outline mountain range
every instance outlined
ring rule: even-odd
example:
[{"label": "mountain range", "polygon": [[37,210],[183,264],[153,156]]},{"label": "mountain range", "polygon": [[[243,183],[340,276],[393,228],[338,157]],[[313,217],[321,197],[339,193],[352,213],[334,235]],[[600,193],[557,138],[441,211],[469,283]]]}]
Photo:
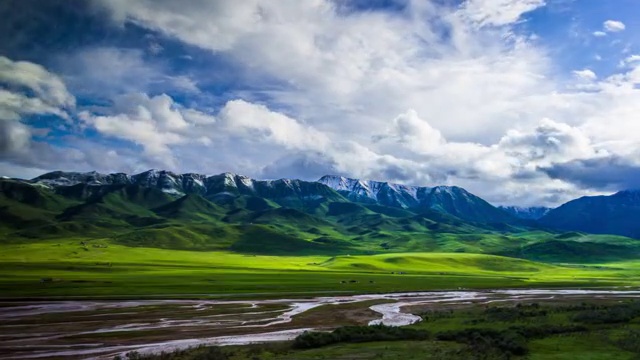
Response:
[{"label": "mountain range", "polygon": [[156,189],[168,194],[179,195],[196,194],[217,202],[241,195],[262,197],[274,201],[282,206],[312,208],[317,201],[333,200],[346,201],[412,210],[417,212],[428,211],[438,211],[468,221],[484,223],[514,222],[516,218],[507,212],[497,208],[480,198],[459,187],[451,186],[422,187],[408,186],[384,182],[353,179],[330,175],[324,176],[316,182],[286,179],[272,180],[256,180],[243,176],[230,173],[208,176],[197,174],[176,174],[166,171],[151,170],[131,176],[123,173],[101,174],[96,172],[78,173],[56,171],[31,179],[28,183],[49,187],[55,190],[67,187],[81,185],[92,187],[111,185],[133,185]]},{"label": "mountain range", "polygon": [[539,259],[548,257],[565,259],[594,253],[626,255],[639,254],[634,241],[612,237],[600,238],[584,233],[621,235],[640,238],[640,227],[636,222],[640,213],[640,192],[624,191],[611,196],[579,198],[555,209],[540,208],[496,207],[462,188],[454,186],[420,187],[327,175],[315,182],[290,179],[258,180],[230,173],[208,176],[193,173],[177,174],[167,171],[150,170],[136,175],[64,172],[56,171],[28,180],[1,178],[0,183],[0,238],[3,242],[75,236],[107,237],[124,245],[187,249],[223,249],[253,253],[372,253],[390,251],[480,252]]}]

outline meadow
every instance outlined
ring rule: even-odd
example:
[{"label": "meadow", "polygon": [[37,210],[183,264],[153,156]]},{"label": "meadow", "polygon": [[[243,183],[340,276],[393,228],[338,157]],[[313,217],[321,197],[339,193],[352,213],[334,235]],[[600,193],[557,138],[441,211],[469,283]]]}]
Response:
[{"label": "meadow", "polygon": [[115,298],[152,296],[173,297],[216,297],[306,295],[322,293],[342,293],[346,294],[468,288],[472,289],[518,287],[592,287],[635,286],[640,284],[640,262],[628,261],[581,265],[539,263],[527,260],[490,255],[461,253],[396,253],[365,255],[346,255],[278,256],[242,254],[226,251],[194,251],[122,246],[109,239],[92,239],[74,238],[4,245],[0,257],[0,292],[4,298],[29,297],[111,297]]}]

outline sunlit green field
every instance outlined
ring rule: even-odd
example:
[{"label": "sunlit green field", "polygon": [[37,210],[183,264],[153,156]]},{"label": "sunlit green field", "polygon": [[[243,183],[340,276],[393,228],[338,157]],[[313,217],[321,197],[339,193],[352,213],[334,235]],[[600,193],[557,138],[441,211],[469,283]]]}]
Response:
[{"label": "sunlit green field", "polygon": [[634,286],[640,284],[640,262],[625,262],[594,265],[553,265],[512,258],[478,254],[452,253],[405,253],[373,255],[309,256],[272,256],[250,255],[219,251],[210,252],[171,250],[122,246],[103,240],[67,239],[33,243],[4,245],[0,257],[0,293],[5,297],[96,296],[124,297],[129,296],[237,296],[241,295],[262,296],[289,294],[385,292],[467,288],[616,286]]}]

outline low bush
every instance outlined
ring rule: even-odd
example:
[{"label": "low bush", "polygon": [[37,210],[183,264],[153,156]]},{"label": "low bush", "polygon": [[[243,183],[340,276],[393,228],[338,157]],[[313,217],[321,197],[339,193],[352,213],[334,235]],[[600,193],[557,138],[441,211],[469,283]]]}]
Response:
[{"label": "low bush", "polygon": [[294,348],[303,349],[315,348],[343,342],[356,343],[362,342],[381,341],[416,340],[425,340],[429,338],[429,334],[427,331],[397,327],[393,327],[381,325],[376,325],[372,326],[351,326],[341,327],[331,332],[306,332],[295,338],[293,345]]},{"label": "low bush", "polygon": [[605,308],[583,311],[577,314],[573,318],[574,321],[588,324],[609,324],[626,323],[639,316],[640,316],[640,303],[636,302],[633,302]]},{"label": "low bush", "polygon": [[177,351],[169,353],[164,352],[159,354],[143,355],[135,351],[127,353],[125,357],[117,356],[113,360],[230,360],[229,356],[218,347],[208,347],[200,346],[200,347]]},{"label": "low bush", "polygon": [[530,305],[511,307],[491,307],[485,310],[484,312],[488,319],[492,321],[496,321],[509,322],[521,320],[528,318],[547,316],[547,310],[541,309],[536,305]]},{"label": "low bush", "polygon": [[486,358],[496,358],[496,352],[502,355],[498,357],[510,358],[511,355],[525,355],[528,351],[525,338],[517,332],[511,331],[499,331],[491,329],[463,329],[465,330],[443,332],[437,335],[437,340],[448,341],[453,341],[466,344],[470,347],[471,353],[482,354],[490,357]]}]

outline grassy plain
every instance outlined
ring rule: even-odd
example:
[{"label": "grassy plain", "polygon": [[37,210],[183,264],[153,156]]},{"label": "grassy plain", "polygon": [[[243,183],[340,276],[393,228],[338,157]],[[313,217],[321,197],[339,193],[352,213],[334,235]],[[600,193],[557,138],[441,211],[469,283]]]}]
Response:
[{"label": "grassy plain", "polygon": [[202,297],[211,296],[279,296],[283,294],[298,295],[325,293],[365,293],[467,288],[550,287],[633,286],[640,284],[640,263],[631,261],[601,264],[577,265],[556,265],[500,256],[460,253],[396,253],[371,255],[309,256],[276,256],[240,254],[227,251],[193,251],[123,246],[106,239],[76,239],[4,244],[0,257],[0,294],[4,297],[52,297],[56,296],[129,297],[152,296]]}]

